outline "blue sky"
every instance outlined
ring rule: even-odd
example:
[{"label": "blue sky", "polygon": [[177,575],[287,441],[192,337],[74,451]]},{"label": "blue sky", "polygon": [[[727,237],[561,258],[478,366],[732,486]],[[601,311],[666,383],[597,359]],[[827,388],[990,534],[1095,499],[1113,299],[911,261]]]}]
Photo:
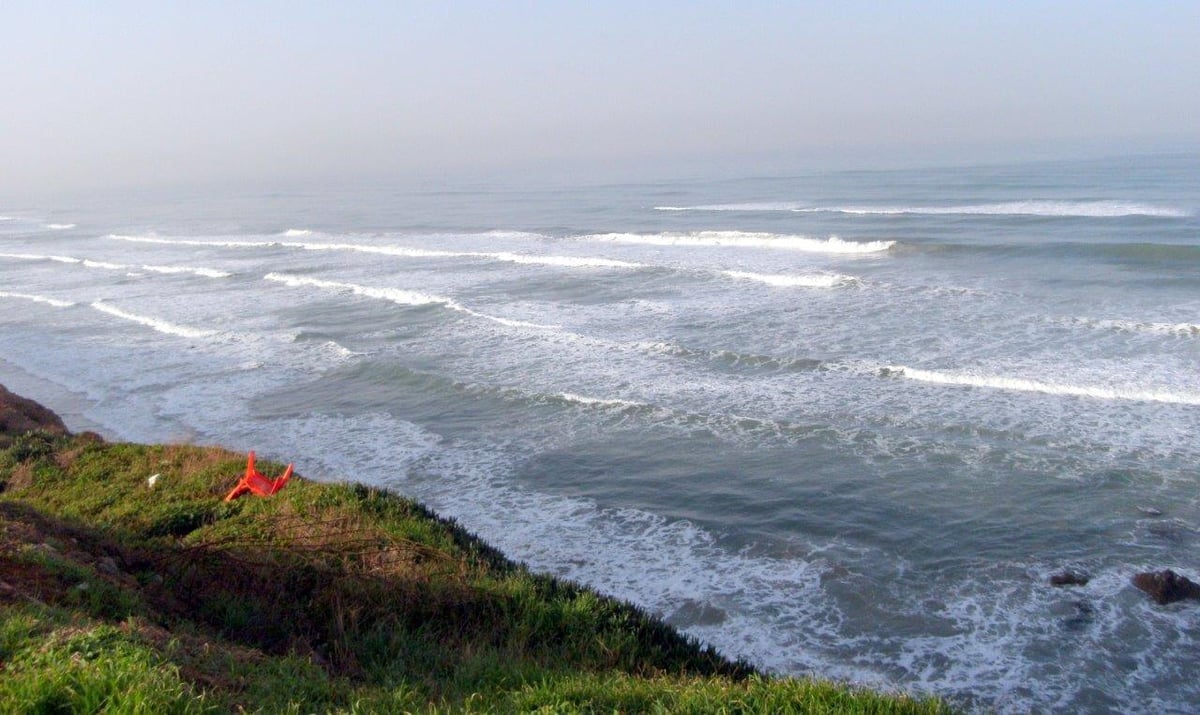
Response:
[{"label": "blue sky", "polygon": [[588,172],[726,168],[731,171],[782,170],[798,165],[970,159],[1080,151],[1141,151],[1200,144],[1200,2],[922,2],[773,3],[759,2],[346,2],[73,3],[0,1],[0,192],[53,191],[103,186],[205,183],[340,182],[550,170]]}]

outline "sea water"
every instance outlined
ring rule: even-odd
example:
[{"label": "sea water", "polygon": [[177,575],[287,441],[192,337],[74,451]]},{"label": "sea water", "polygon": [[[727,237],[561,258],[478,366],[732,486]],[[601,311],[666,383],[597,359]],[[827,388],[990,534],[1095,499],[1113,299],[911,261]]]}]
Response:
[{"label": "sea water", "polygon": [[[1106,160],[600,184],[479,182],[448,186],[174,196],[32,206],[0,204],[0,381],[65,413],[69,425],[128,440],[216,443],[293,463],[308,478],[370,482],[420,499],[530,566],[635,602],[720,650],[774,672],[832,677],[876,687],[942,695],[965,707],[1000,710],[1183,711],[1200,701],[1200,604],[1157,605],[1129,583],[1138,571],[1171,568],[1200,581],[1200,156],[1158,156]],[[1067,569],[1089,575],[1086,586],[1052,587],[1048,578]]]}]

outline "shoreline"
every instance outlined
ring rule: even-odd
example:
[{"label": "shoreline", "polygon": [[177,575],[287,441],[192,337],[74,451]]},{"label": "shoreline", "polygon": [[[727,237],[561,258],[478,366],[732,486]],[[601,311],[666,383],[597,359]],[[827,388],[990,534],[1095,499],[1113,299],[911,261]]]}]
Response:
[{"label": "shoreline", "polygon": [[[95,435],[55,435],[35,430],[0,452],[0,515],[4,534],[0,616],[28,634],[2,653],[13,685],[0,685],[0,705],[30,705],[20,688],[49,678],[30,654],[58,647],[64,622],[120,643],[82,658],[84,669],[126,648],[143,654],[143,680],[169,679],[180,703],[210,702],[270,712],[285,706],[310,709],[391,711],[401,690],[405,709],[503,710],[559,709],[641,710],[651,706],[714,712],[740,702],[748,712],[797,711],[812,698],[837,711],[946,712],[941,701],[867,691],[847,684],[762,675],[746,662],[732,661],[639,608],[574,583],[532,572],[450,520],[403,496],[358,484],[323,484],[298,477],[272,498],[245,497],[227,504],[219,500],[244,466],[244,456],[215,447],[110,443]],[[267,694],[268,682],[244,687],[233,684],[250,661],[297,670],[288,692]],[[219,666],[200,653],[159,646],[196,637],[232,659],[216,684],[199,673]],[[67,697],[71,687],[50,685],[53,698]],[[283,465],[261,462],[263,474],[278,474]],[[79,661],[79,650],[68,648],[63,657]],[[103,678],[92,685],[103,690],[114,683]]]}]

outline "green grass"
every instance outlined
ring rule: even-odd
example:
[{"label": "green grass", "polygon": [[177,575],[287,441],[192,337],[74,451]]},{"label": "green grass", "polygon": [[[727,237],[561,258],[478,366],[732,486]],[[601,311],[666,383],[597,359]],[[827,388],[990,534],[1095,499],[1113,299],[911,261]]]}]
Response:
[{"label": "green grass", "polygon": [[[723,713],[779,712],[946,713],[941,701],[863,691],[830,682],[765,677],[745,662],[730,661],[627,603],[530,571],[414,501],[360,485],[315,483],[297,478],[272,498],[245,497],[230,504],[220,501],[244,470],[245,455],[184,445],[107,444],[94,439],[29,434],[15,439],[0,461],[0,712],[674,712]],[[259,470],[276,475],[282,466],[263,462]]]}]

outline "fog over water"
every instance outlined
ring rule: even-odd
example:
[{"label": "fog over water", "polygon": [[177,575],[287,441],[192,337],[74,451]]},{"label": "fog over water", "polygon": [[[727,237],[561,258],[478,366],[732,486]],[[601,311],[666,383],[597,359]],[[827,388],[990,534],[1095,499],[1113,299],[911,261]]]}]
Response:
[{"label": "fog over water", "polygon": [[530,175],[561,181],[707,175],[761,175],[809,168],[938,163],[1163,150],[1200,142],[1195,117],[1200,115],[1200,5],[1183,2],[1148,6],[1111,3],[851,3],[828,7],[769,3],[638,3],[497,5],[493,3],[208,3],[200,4],[9,2],[0,17],[0,83],[5,93],[0,123],[0,193],[34,198],[113,187],[290,186]]}]

